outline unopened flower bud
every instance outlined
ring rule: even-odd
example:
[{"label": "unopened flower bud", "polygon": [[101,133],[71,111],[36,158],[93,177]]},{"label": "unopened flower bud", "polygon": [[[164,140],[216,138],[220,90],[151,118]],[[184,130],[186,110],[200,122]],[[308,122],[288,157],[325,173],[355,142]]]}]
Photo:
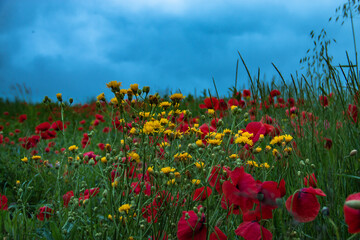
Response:
[{"label": "unopened flower bud", "polygon": [[355,149],[351,151],[349,155],[350,156],[355,156],[357,154],[357,150]]},{"label": "unopened flower bud", "polygon": [[324,206],[321,211],[322,215],[327,216],[329,216],[329,208],[325,206]]},{"label": "unopened flower bud", "polygon": [[347,206],[354,209],[360,210],[360,200],[348,200],[350,201],[346,201],[345,204]]}]

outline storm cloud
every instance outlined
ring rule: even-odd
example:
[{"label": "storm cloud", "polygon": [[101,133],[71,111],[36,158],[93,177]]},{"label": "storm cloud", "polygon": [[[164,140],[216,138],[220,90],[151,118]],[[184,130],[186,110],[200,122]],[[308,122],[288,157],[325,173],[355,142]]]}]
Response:
[{"label": "storm cloud", "polygon": [[[308,33],[312,30],[320,31],[325,26],[332,38],[337,38],[338,44],[332,51],[335,63],[345,60],[345,50],[351,51],[351,33],[348,25],[341,26],[327,21],[332,15],[339,2],[335,0],[303,1],[267,0],[241,1],[232,0],[214,1],[147,0],[129,1],[26,1],[2,0],[0,4],[0,69],[0,97],[11,98],[14,93],[8,90],[16,83],[24,83],[32,89],[32,101],[40,101],[46,95],[54,98],[56,93],[61,92],[65,98],[73,97],[77,102],[82,102],[103,92],[110,97],[111,93],[106,88],[105,83],[114,80],[122,82],[123,87],[128,88],[131,83],[150,86],[153,92],[180,91],[193,94],[196,88],[198,94],[204,89],[214,89],[211,78],[215,79],[220,94],[225,96],[228,88],[234,85],[236,61],[239,57],[237,51],[242,54],[252,74],[256,74],[259,67],[268,80],[276,73],[271,64],[273,61],[286,77],[300,68],[299,61],[313,44]],[[246,86],[248,77],[243,67],[239,66],[239,86]]]}]

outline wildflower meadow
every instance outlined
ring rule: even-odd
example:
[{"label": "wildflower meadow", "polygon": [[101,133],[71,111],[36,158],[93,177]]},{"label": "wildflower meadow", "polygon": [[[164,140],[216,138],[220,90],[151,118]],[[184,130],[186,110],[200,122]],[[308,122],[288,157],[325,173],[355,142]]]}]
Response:
[{"label": "wildflower meadow", "polygon": [[64,99],[60,92],[55,96],[45,96],[42,103],[34,104],[21,101],[0,100],[0,236],[4,239],[96,239],[207,240],[244,239],[248,240],[291,239],[360,239],[360,121],[359,117],[360,91],[358,64],[349,59],[345,65],[334,66],[326,50],[327,42],[317,42],[321,49],[314,48],[314,62],[304,58],[307,73],[300,76],[282,76],[279,69],[278,81],[265,82],[249,73],[244,57],[239,53],[238,67],[247,69],[248,88],[242,87],[237,74],[227,96],[219,97],[214,79],[214,89],[204,92],[202,96],[183,95],[180,90],[167,95],[160,95],[152,91],[151,87],[109,80],[103,87],[111,90],[112,95],[106,95],[100,91],[95,101],[80,105],[71,99]]}]

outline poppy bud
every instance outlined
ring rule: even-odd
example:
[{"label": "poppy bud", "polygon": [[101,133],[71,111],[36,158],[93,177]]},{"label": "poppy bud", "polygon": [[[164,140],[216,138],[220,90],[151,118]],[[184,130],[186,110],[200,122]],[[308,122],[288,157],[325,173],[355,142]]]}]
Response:
[{"label": "poppy bud", "polygon": [[150,87],[148,86],[144,86],[142,90],[144,92],[147,94],[149,93],[150,89]]},{"label": "poppy bud", "polygon": [[346,201],[345,204],[347,206],[354,209],[359,210],[360,210],[360,200],[348,200],[350,201]]},{"label": "poppy bud", "polygon": [[325,206],[324,206],[321,211],[321,213],[325,216],[329,216],[329,208]]},{"label": "poppy bud", "polygon": [[355,156],[357,154],[357,150],[355,149],[351,151],[349,155],[350,156]]},{"label": "poppy bud", "polygon": [[69,101],[70,104],[74,103],[73,102],[73,98],[70,98]]}]

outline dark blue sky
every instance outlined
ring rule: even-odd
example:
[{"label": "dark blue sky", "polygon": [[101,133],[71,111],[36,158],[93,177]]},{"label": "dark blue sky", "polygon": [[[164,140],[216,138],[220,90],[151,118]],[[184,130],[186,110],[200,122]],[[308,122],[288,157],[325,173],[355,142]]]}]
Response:
[{"label": "dark blue sky", "polygon": [[[133,83],[150,86],[153,92],[158,91],[163,94],[168,89],[174,92],[180,89],[184,94],[193,93],[196,87],[198,95],[205,89],[214,90],[212,80],[214,76],[220,95],[225,95],[228,88],[234,85],[236,61],[240,50],[253,76],[260,66],[262,79],[270,80],[276,73],[270,62],[274,62],[286,78],[300,68],[299,60],[306,55],[306,49],[313,47],[309,34],[312,29],[319,33],[323,27],[327,30],[329,37],[337,39],[330,52],[334,57],[334,64],[345,63],[345,50],[353,53],[350,22],[341,27],[339,23],[328,23],[328,18],[335,15],[335,8],[343,1],[333,0],[253,0],[249,1],[237,0],[217,0],[213,1],[193,0],[148,0],[118,1],[84,0],[70,1],[0,0],[0,97],[10,98],[19,93],[10,89],[16,83],[24,83],[32,90],[31,101],[41,101],[46,94],[55,100],[55,93],[62,92],[65,99],[72,97],[79,103],[104,92],[108,99],[113,96],[106,88],[105,83],[114,80],[122,82],[124,89]],[[240,63],[238,86],[246,86],[248,77]]]}]

